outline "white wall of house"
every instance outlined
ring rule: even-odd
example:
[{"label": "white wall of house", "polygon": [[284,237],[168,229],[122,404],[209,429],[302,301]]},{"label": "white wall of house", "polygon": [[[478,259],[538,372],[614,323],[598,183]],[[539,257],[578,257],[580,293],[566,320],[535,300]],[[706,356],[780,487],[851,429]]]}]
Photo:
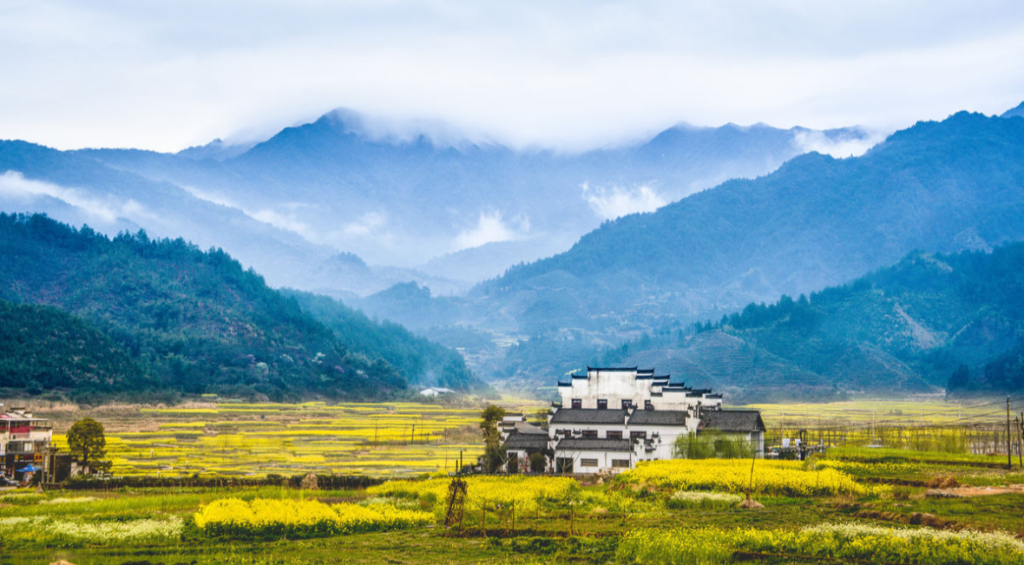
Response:
[{"label": "white wall of house", "polygon": [[573,473],[596,473],[604,471],[619,472],[626,470],[635,465],[636,457],[633,453],[622,451],[582,451],[556,451],[556,461],[560,458],[573,458]]},{"label": "white wall of house", "polygon": [[642,408],[642,399],[650,397],[652,380],[648,379],[636,380],[637,371],[633,370],[589,370],[587,379],[573,378],[571,387],[559,387],[564,407],[570,408],[572,399],[582,399],[582,408],[598,408],[598,399],[608,400],[608,408],[621,409],[621,401],[625,399],[635,403],[639,400]]},{"label": "white wall of house", "polygon": [[598,409],[598,400],[606,400],[608,409],[622,409],[622,400],[627,400],[636,407],[643,409],[646,401],[650,401],[654,409],[669,410],[695,410],[698,405],[706,408],[721,406],[722,400],[715,395],[699,394],[681,390],[663,390],[667,380],[651,378],[648,373],[638,379],[638,371],[634,369],[588,369],[587,378],[571,378],[571,386],[560,386],[559,391],[563,408],[571,408],[574,400],[580,400],[580,408]]}]

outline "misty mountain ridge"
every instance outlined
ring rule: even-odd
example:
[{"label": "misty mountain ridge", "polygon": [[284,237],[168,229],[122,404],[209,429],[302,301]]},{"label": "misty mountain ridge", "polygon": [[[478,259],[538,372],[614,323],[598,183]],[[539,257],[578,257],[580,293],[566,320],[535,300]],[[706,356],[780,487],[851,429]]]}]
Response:
[{"label": "misty mountain ridge", "polygon": [[[873,142],[870,134],[855,128],[820,132],[798,128],[783,130],[764,126],[705,128],[678,125],[642,142],[572,154],[540,149],[513,149],[479,136],[468,136],[435,122],[420,122],[407,129],[362,117],[350,111],[334,111],[308,124],[291,127],[260,143],[231,144],[218,140],[174,154],[135,150],[103,149],[61,152],[30,145],[18,159],[0,151],[0,170],[82,193],[92,199],[131,199],[143,205],[143,210],[119,205],[115,222],[100,222],[55,196],[0,197],[0,208],[11,211],[41,211],[77,225],[87,224],[106,233],[143,228],[160,237],[185,237],[202,246],[220,246],[265,276],[271,284],[343,295],[367,296],[401,282],[415,281],[441,296],[465,292],[473,282],[500,275],[511,265],[546,257],[568,249],[582,234],[619,215],[653,209],[734,176],[756,176],[807,150]],[[331,259],[337,253],[356,253],[370,266],[340,265]],[[114,196],[107,192],[113,176],[121,187]],[[168,196],[157,201],[151,196],[158,190]]]},{"label": "misty mountain ridge", "polygon": [[587,312],[639,319],[668,314],[685,318],[735,310],[750,301],[770,300],[773,296],[811,292],[893,262],[914,248],[935,251],[988,248],[1006,241],[1024,239],[1024,147],[1024,122],[960,113],[940,122],[923,122],[896,133],[863,156],[840,160],[814,153],[795,158],[770,175],[753,180],[734,180],[649,213],[621,217],[588,234],[564,254],[512,269],[501,278],[483,284],[475,291],[498,303],[520,304],[510,317],[516,319],[537,300],[555,300],[564,304],[545,319],[534,319],[534,323],[573,326],[586,325]]},{"label": "misty mountain ridge", "polygon": [[[913,250],[948,253],[989,249],[1024,238],[1024,121],[962,112],[939,122],[922,122],[894,134],[861,157],[838,159],[814,153],[794,158],[773,173],[753,180],[732,180],[652,212],[621,217],[584,236],[567,253],[512,268],[503,276],[480,284],[465,297],[425,302],[421,295],[405,293],[401,307],[395,297],[383,294],[363,300],[361,308],[415,327],[451,346],[461,346],[466,331],[451,332],[431,326],[470,328],[492,339],[495,345],[468,350],[478,372],[504,379],[528,381],[538,375],[560,375],[596,350],[636,338],[671,323],[687,323],[737,312],[750,302],[772,302],[782,295],[809,294],[896,262]],[[433,325],[428,314],[440,310]],[[497,345],[503,340],[513,343],[511,347]]]}]

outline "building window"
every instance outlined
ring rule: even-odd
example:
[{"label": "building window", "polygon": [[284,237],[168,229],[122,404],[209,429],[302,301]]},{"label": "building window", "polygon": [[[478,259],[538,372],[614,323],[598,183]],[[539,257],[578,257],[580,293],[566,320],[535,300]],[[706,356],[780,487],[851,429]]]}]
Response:
[{"label": "building window", "polygon": [[622,468],[626,468],[630,467],[630,461],[627,459],[613,459],[611,463],[613,467]]},{"label": "building window", "polygon": [[631,431],[630,434],[630,439],[646,439],[646,432],[644,431]]},{"label": "building window", "polygon": [[600,409],[607,409],[608,407],[608,403],[607,399],[601,399],[597,400],[597,408]]},{"label": "building window", "polygon": [[628,410],[631,406],[631,400],[625,399],[621,401],[621,408],[624,410]]},{"label": "building window", "polygon": [[598,459],[580,459],[580,467],[598,467]]},{"label": "building window", "polygon": [[606,434],[606,438],[609,439],[622,439],[622,432],[620,431],[607,431]]},{"label": "building window", "polygon": [[562,474],[573,473],[573,458],[556,458],[556,472]]},{"label": "building window", "polygon": [[571,408],[574,409],[581,409],[582,407],[582,400],[580,399],[572,399],[571,402]]},{"label": "building window", "polygon": [[570,430],[566,429],[557,429],[555,433],[556,437],[560,436],[563,437],[570,437]]},{"label": "building window", "polygon": [[598,434],[597,430],[583,430],[582,433],[582,437],[585,438],[597,438]]},{"label": "building window", "polygon": [[653,403],[649,400],[645,400],[644,403],[644,410],[654,410]]}]

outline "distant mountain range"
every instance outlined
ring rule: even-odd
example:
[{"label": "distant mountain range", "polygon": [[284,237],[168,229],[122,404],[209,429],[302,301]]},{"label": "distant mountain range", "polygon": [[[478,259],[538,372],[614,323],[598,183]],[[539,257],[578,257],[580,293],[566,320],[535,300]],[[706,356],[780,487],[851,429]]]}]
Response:
[{"label": "distant mountain range", "polygon": [[914,249],[941,252],[991,248],[999,243],[1024,239],[1024,120],[960,113],[940,122],[924,122],[896,133],[861,157],[838,159],[816,153],[796,157],[770,175],[752,180],[733,180],[650,213],[630,215],[610,222],[585,236],[566,253],[509,270],[504,276],[480,285],[473,294],[523,327],[602,328],[630,322],[657,325],[664,316],[692,319],[732,312],[750,302],[815,291],[897,261]]},{"label": "distant mountain range", "polygon": [[[451,346],[465,347],[481,372],[535,387],[539,375],[557,375],[574,368],[596,352],[669,326],[732,314],[751,302],[772,302],[782,295],[809,294],[894,263],[911,251],[951,253],[967,250],[988,251],[1003,243],[1024,240],[1024,120],[960,113],[940,122],[923,122],[896,133],[861,157],[838,159],[816,153],[796,157],[772,174],[753,180],[732,180],[649,213],[629,215],[603,224],[563,254],[510,269],[504,276],[478,285],[466,298],[435,298],[425,302],[422,292],[381,293],[361,301],[362,308],[417,327]],[[468,347],[467,329],[492,338],[493,347]],[[901,381],[904,388],[937,384],[933,378],[917,375]],[[463,328],[457,332],[435,330],[434,326]]]},{"label": "distant mountain range", "polygon": [[574,154],[543,150],[515,150],[496,143],[440,142],[422,132],[399,136],[377,133],[352,111],[334,111],[309,124],[287,128],[263,143],[235,146],[219,141],[171,154],[125,149],[102,149],[62,152],[23,142],[0,142],[0,209],[15,212],[44,212],[59,220],[113,234],[120,230],[144,228],[156,237],[183,237],[205,248],[219,246],[264,275],[271,284],[347,297],[368,295],[401,282],[416,281],[438,295],[462,294],[475,282],[498,275],[517,263],[540,259],[568,249],[581,235],[620,215],[654,209],[732,177],[756,177],[807,151],[862,152],[874,142],[874,136],[858,128],[818,131],[801,128],[784,130],[763,125],[704,128],[679,125],[640,143]]},{"label": "distant mountain range", "polygon": [[[146,229],[159,237],[185,232],[201,246],[221,246],[265,274],[271,285],[292,287],[284,294],[340,337],[357,326],[370,333],[350,343],[388,361],[406,379],[476,386],[469,372],[440,350],[407,348],[411,334],[385,344],[370,335],[406,330],[364,318],[353,326],[354,311],[310,291],[332,296],[375,317],[396,321],[460,352],[477,373],[532,389],[589,360],[653,363],[701,385],[759,391],[748,377],[755,374],[775,390],[792,384],[823,397],[849,391],[929,391],[945,384],[951,365],[966,365],[970,377],[959,388],[995,389],[998,382],[1012,382],[1015,333],[988,333],[986,345],[967,350],[951,337],[947,325],[968,322],[981,305],[963,302],[953,319],[939,320],[903,304],[881,303],[861,309],[821,301],[839,291],[822,292],[809,302],[812,315],[832,317],[837,325],[806,347],[778,328],[731,325],[729,317],[748,305],[815,293],[897,263],[910,252],[921,261],[937,252],[952,269],[963,251],[986,252],[1024,238],[1024,123],[1020,106],[998,118],[961,112],[939,122],[922,122],[895,133],[860,156],[836,158],[825,153],[858,154],[875,142],[864,130],[781,130],[765,126],[706,128],[674,127],[642,143],[575,154],[511,149],[497,144],[435,141],[424,133],[398,137],[379,134],[351,113],[335,112],[247,148],[218,142],[172,154],[127,150],[56,151],[21,142],[0,142],[0,206],[9,209],[41,209],[76,224],[97,222],[107,231]],[[691,335],[677,334],[697,321],[725,316],[727,322]],[[892,345],[907,337],[933,339],[934,347]],[[888,296],[896,292],[872,278],[869,285]],[[889,327],[894,315],[906,326]],[[663,348],[665,339],[684,340]]]},{"label": "distant mountain range", "polygon": [[267,287],[262,278],[221,251],[204,252],[182,240],[151,240],[144,231],[108,238],[86,227],[80,231],[42,216],[0,215],[0,335],[5,336],[1,366],[0,387],[42,391],[57,389],[79,397],[103,397],[117,394],[218,393],[249,398],[289,399],[312,398],[360,399],[388,398],[404,394],[409,383],[438,384],[464,390],[485,388],[466,367],[460,354],[407,332],[396,324],[379,324],[329,298],[282,293]]}]

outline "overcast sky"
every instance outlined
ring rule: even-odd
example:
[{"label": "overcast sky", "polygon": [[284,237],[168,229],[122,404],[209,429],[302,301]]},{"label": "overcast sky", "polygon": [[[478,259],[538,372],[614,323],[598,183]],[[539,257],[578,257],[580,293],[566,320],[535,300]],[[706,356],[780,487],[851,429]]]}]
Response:
[{"label": "overcast sky", "polygon": [[23,139],[62,148],[102,146],[175,150],[219,137],[239,139],[262,137],[340,106],[396,121],[416,119],[448,124],[467,135],[515,144],[577,149],[621,142],[682,121],[700,125],[763,122],[778,126],[831,127],[858,124],[882,128],[906,126],[920,119],[940,119],[959,109],[997,113],[1024,101],[1024,1],[910,1],[714,0],[705,2],[401,1],[252,0],[94,1],[0,0],[0,138]]}]

